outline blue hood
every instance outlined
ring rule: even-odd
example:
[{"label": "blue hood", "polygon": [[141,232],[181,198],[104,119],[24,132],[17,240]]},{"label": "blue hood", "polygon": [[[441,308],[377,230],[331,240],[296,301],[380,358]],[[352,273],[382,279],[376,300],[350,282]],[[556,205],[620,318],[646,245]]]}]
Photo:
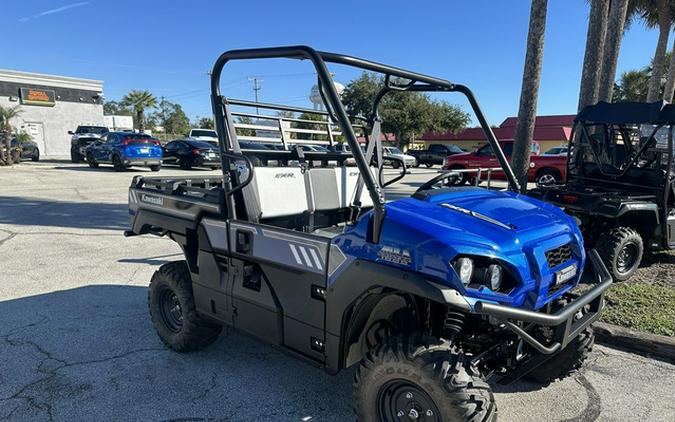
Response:
[{"label": "blue hood", "polygon": [[[573,219],[565,214],[558,208],[523,195],[505,191],[493,191],[480,188],[459,188],[434,191],[415,197],[398,200],[387,204],[380,244],[365,243],[369,218],[367,213],[355,227],[333,241],[343,250],[361,258],[384,263],[378,255],[383,246],[410,255],[410,265],[399,265],[409,270],[427,275],[431,279],[447,284],[477,299],[492,300],[517,306],[528,300],[531,307],[538,307],[550,299],[547,292],[556,268],[548,268],[545,252],[570,243],[579,268],[583,268],[584,255],[581,235]],[[490,292],[466,291],[449,264],[458,255],[480,256],[501,261],[517,274],[522,284],[507,295]]]}]

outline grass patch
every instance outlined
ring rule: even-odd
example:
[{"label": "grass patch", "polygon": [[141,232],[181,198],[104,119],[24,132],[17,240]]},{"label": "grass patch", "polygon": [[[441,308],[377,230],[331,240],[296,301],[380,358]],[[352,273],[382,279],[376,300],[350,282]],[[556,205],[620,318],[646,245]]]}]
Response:
[{"label": "grass patch", "polygon": [[674,337],[675,333],[675,289],[663,285],[645,284],[617,284],[608,289],[606,296],[607,305],[602,315],[601,319],[605,322],[645,332]]}]

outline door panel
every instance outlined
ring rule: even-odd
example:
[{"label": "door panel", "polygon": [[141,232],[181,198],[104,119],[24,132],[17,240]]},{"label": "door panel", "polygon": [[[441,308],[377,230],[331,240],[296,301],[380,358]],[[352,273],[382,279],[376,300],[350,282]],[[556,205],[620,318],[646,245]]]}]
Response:
[{"label": "door panel", "polygon": [[229,222],[229,230],[220,222],[205,218],[203,225],[214,252],[232,257],[229,266],[234,327],[248,332],[269,341],[277,341],[316,360],[323,361],[325,302],[322,295],[326,286],[327,262],[329,243],[327,239],[295,231],[237,221]]}]

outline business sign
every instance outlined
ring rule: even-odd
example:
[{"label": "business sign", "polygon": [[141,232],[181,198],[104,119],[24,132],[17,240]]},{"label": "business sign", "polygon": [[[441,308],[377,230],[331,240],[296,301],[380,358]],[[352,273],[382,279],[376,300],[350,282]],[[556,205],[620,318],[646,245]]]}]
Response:
[{"label": "business sign", "polygon": [[53,90],[42,89],[26,88],[20,88],[21,103],[27,105],[47,106],[51,107],[55,105],[55,91]]}]

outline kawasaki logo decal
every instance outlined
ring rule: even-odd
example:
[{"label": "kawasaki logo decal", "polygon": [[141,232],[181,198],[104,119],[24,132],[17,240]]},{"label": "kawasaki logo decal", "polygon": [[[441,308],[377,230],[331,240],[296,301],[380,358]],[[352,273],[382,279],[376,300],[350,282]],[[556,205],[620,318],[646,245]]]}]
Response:
[{"label": "kawasaki logo decal", "polygon": [[141,201],[152,204],[162,206],[163,204],[163,198],[159,197],[152,196],[145,194],[144,193],[141,197]]}]

